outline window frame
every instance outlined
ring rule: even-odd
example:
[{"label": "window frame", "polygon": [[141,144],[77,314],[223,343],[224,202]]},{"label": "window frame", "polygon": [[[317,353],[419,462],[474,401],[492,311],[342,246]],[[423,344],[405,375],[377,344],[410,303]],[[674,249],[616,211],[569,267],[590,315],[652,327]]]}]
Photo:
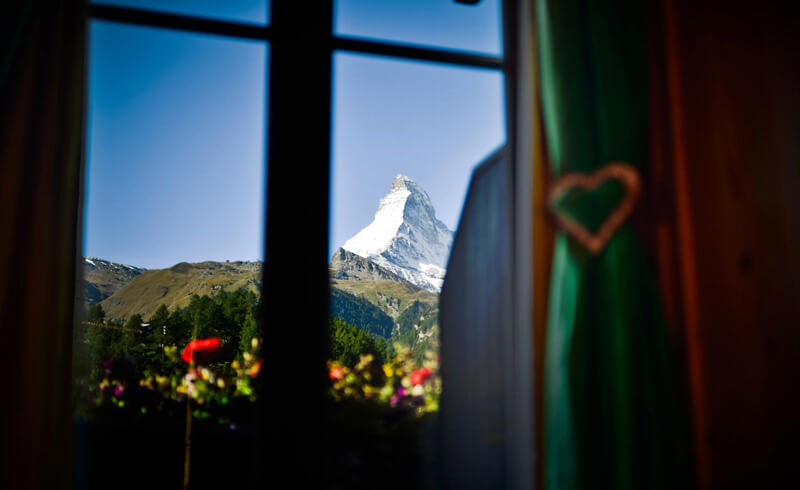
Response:
[{"label": "window frame", "polygon": [[[280,474],[290,474],[300,486],[317,486],[324,478],[325,361],[328,307],[328,256],[332,130],[333,55],[337,52],[368,54],[421,62],[433,62],[465,67],[497,69],[505,76],[506,145],[512,158],[515,186],[515,262],[523,266],[515,280],[516,331],[530,330],[530,209],[531,173],[527,165],[517,165],[519,161],[530,161],[530,115],[518,110],[518,96],[528,110],[528,90],[518,84],[518,47],[527,52],[534,48],[524,43],[531,15],[526,1],[503,0],[501,14],[503,55],[499,57],[334,35],[334,0],[325,0],[313,3],[290,0],[270,0],[270,24],[260,25],[135,8],[97,4],[87,4],[87,21],[100,20],[259,41],[269,43],[267,132],[265,136],[267,188],[262,307],[262,326],[270,331],[270,340],[284,347],[271,351],[267,370],[293,370],[292,378],[277,376],[271,380],[270,391],[294,404],[271,403],[263,396],[259,405],[259,474],[254,477],[262,484]],[[513,457],[522,459],[523,472],[516,475],[516,482],[532,482],[532,455],[529,441],[513,442],[523,451]],[[316,362],[298,363],[295,357],[300,345]],[[521,424],[532,415],[531,407],[524,403],[517,409]],[[531,364],[532,351],[526,355],[527,344],[519,362]],[[524,377],[515,381],[532,387],[532,379]],[[522,77],[528,80],[531,67],[523,66]],[[297,187],[302,187],[302,198],[298,198]],[[295,379],[308,380],[301,386]],[[272,330],[270,324],[284,325]]]}]

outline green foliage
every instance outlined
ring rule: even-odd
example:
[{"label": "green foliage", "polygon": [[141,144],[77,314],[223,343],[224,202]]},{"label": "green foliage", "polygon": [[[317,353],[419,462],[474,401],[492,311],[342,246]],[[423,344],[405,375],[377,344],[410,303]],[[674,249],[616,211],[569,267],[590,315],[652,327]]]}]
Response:
[{"label": "green foliage", "polygon": [[133,330],[137,330],[141,329],[141,326],[144,322],[142,316],[138,314],[135,314],[128,318],[124,326],[125,329]]},{"label": "green foliage", "polygon": [[167,337],[167,326],[170,314],[166,305],[161,304],[150,318],[149,323],[152,329],[152,335],[155,343],[160,347],[162,347],[171,343]]},{"label": "green foliage", "polygon": [[117,343],[114,357],[118,359],[127,355],[131,356],[135,354],[133,351],[137,348],[140,343],[144,341],[142,334],[138,333],[141,329],[143,318],[138,313],[129,317],[123,328],[121,341]]},{"label": "green foliage", "polygon": [[185,345],[191,340],[192,334],[192,326],[189,312],[185,309],[179,309],[171,313],[166,323],[166,333],[164,336],[164,345]]},{"label": "green foliage", "polygon": [[169,311],[165,304],[161,304],[154,313],[148,322],[155,327],[153,328],[161,328],[166,325],[169,318]]},{"label": "green foliage", "polygon": [[94,325],[87,325],[85,333],[85,341],[88,346],[88,352],[90,371],[90,379],[95,380],[99,375],[99,367],[101,363],[113,357],[115,347],[121,339],[121,331]]},{"label": "green foliage", "polygon": [[438,308],[429,304],[416,301],[400,314],[396,320],[398,327],[393,333],[392,337],[394,341],[410,347],[412,351],[412,357],[417,363],[421,363],[427,351],[435,350],[435,345],[438,341]]},{"label": "green foliage", "polygon": [[241,354],[242,359],[225,362],[196,363],[187,364],[180,356],[180,349],[176,346],[165,346],[162,351],[166,360],[161,369],[139,369],[129,358],[102,362],[99,379],[85,384],[86,393],[92,402],[78,412],[89,417],[102,417],[106,415],[133,417],[140,417],[158,413],[172,417],[181,415],[187,406],[187,399],[191,399],[191,417],[201,419],[212,419],[221,424],[252,422],[252,411],[248,405],[255,401],[257,396],[254,380],[260,374],[263,364],[259,351],[260,342],[254,338],[249,348]]},{"label": "green foliage", "polygon": [[105,312],[100,304],[92,304],[87,310],[86,317],[86,321],[90,323],[102,324],[105,320]]},{"label": "green foliage", "polygon": [[426,330],[438,323],[438,309],[433,305],[423,303],[419,301],[415,301],[399,315],[395,322],[398,324],[398,334],[402,335],[403,333],[419,329]]},{"label": "green foliage", "polygon": [[248,314],[244,322],[241,332],[241,337],[239,346],[240,352],[245,352],[251,346],[252,338],[260,338],[261,334],[259,326],[255,316],[252,314]]},{"label": "green foliage", "polygon": [[225,327],[221,323],[225,320],[223,314],[222,307],[208,296],[204,296],[192,295],[188,308],[193,328],[192,338],[205,338],[214,336],[214,331]]},{"label": "green foliage", "polygon": [[141,371],[149,369],[164,370],[170,361],[164,356],[163,347],[171,345],[184,346],[194,338],[218,337],[222,343],[220,359],[230,361],[251,349],[252,338],[260,336],[259,313],[259,298],[253,291],[240,290],[233,292],[221,292],[213,296],[194,296],[187,307],[171,312],[163,304],[158,307],[149,320],[150,327],[142,327],[143,319],[139,314],[132,315],[123,323],[115,321],[103,322],[105,315],[102,307],[98,304],[90,306],[87,311],[87,322],[83,326],[83,339],[88,353],[89,371],[88,380],[96,381],[101,363],[111,360],[127,359],[135,370]]},{"label": "green foliage", "polygon": [[365,330],[349,324],[341,319],[331,317],[329,321],[330,335],[330,357],[343,365],[351,367],[358,363],[362,355],[372,354],[375,358],[377,364],[383,363],[385,359],[390,359],[393,354],[393,350],[389,343],[384,339],[371,334]]},{"label": "green foliage", "polygon": [[381,376],[375,376],[375,357],[370,354],[361,355],[358,363],[353,366],[343,365],[336,360],[328,360],[329,377],[332,382],[330,393],[336,401],[351,400],[370,401],[414,411],[418,416],[431,412],[438,411],[441,392],[441,380],[438,375],[439,362],[437,351],[424,352],[422,363],[413,360],[411,348],[397,344],[395,356],[387,358],[386,362],[379,369]]},{"label": "green foliage", "polygon": [[332,316],[343,320],[351,325],[354,325],[375,335],[388,339],[391,337],[392,331],[394,324],[392,318],[367,300],[353,295],[335,288],[331,288],[330,313]]}]

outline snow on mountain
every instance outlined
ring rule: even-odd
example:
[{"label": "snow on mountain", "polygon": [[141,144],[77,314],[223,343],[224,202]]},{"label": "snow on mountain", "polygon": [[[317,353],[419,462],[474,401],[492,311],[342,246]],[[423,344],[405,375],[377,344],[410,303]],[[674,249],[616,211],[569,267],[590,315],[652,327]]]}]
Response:
[{"label": "snow on mountain", "polygon": [[381,199],[373,221],[353,237],[346,241],[342,248],[370,260],[414,284],[425,289],[438,292],[441,288],[451,247],[453,234],[435,215],[435,210],[426,191],[405,175],[397,175],[392,182],[389,193]]},{"label": "snow on mountain", "polygon": [[100,301],[108,297],[139,275],[146,271],[146,269],[135,267],[129,265],[112,262],[94,257],[84,258],[83,268],[84,294],[85,299],[90,305]]}]

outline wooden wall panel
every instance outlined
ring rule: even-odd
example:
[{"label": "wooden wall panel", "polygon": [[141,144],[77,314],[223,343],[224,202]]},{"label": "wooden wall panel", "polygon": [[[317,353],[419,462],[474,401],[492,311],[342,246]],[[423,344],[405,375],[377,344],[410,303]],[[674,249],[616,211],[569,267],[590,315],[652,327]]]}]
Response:
[{"label": "wooden wall panel", "polygon": [[682,285],[682,308],[692,393],[698,453],[698,470],[703,488],[781,488],[797,479],[796,453],[800,432],[800,397],[796,388],[800,347],[800,97],[800,65],[797,53],[799,26],[796,14],[777,3],[747,3],[713,2],[698,6],[694,1],[665,1],[664,17],[670,156],[675,168],[678,262]]}]

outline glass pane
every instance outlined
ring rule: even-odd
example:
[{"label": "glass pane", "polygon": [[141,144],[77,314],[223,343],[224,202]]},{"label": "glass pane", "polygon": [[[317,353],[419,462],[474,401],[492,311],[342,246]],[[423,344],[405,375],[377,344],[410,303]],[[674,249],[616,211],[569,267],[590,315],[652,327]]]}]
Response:
[{"label": "glass pane", "polygon": [[[267,44],[98,21],[90,25],[88,88],[87,153],[85,180],[82,298],[85,311],[75,330],[76,424],[78,487],[123,477],[127,485],[179,486],[184,474],[184,436],[189,410],[191,425],[191,478],[211,483],[225,476],[222,486],[246,482],[249,475],[249,447],[253,437],[254,377],[258,375],[258,363],[259,311],[265,202],[265,133]],[[237,471],[215,472],[220,467]]]},{"label": "glass pane", "polygon": [[92,0],[92,3],[107,5],[120,6],[158,11],[162,12],[231,21],[254,23],[262,25],[269,24],[270,0],[126,0]]},{"label": "glass pane", "polygon": [[405,0],[400,2],[389,0],[337,0],[335,4],[335,34],[345,36],[381,40],[428,47],[441,48],[498,56],[502,55],[501,0],[480,0],[476,5],[469,5],[450,0]]},{"label": "glass pane", "polygon": [[386,461],[404,472],[391,472],[395,488],[416,488],[416,479],[433,470],[419,466],[421,461],[431,461],[432,434],[428,429],[435,423],[441,386],[438,376],[439,293],[472,170],[505,143],[504,77],[500,71],[463,68],[361,55],[337,53],[334,59],[334,114],[332,172],[332,221],[330,245],[331,319],[329,364],[332,396],[336,400],[332,428],[332,487],[347,488],[359,481],[365,488],[380,487],[387,471]]}]

